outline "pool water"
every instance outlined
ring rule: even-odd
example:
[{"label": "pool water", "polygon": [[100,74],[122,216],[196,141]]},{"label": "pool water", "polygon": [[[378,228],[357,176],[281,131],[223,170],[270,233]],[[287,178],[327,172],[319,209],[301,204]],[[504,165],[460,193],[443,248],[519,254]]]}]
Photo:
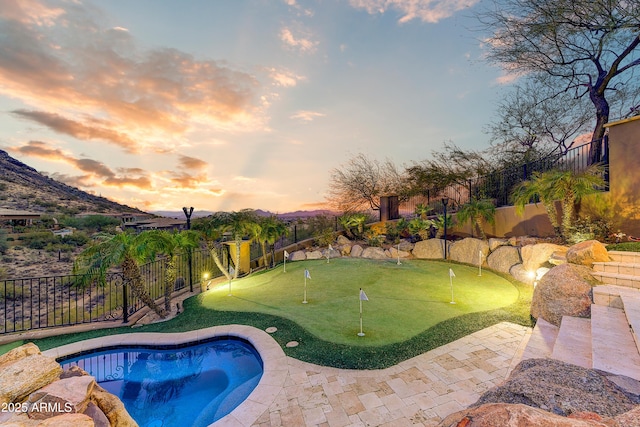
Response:
[{"label": "pool water", "polygon": [[176,348],[166,348],[130,347],[96,351],[76,357],[66,358],[60,362],[64,369],[76,365],[95,377],[100,386],[121,399],[129,413],[141,427],[180,426],[206,426],[225,416],[246,399],[253,389],[257,386],[263,371],[262,361],[253,346],[244,341],[228,338]]}]

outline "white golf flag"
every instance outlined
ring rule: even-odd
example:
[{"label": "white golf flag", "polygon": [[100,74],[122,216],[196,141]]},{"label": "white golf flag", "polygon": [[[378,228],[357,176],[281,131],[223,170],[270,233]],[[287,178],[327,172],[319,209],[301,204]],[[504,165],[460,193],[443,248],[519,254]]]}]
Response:
[{"label": "white golf flag", "polygon": [[229,266],[229,273],[230,275],[234,275],[235,273],[235,271],[233,267],[231,266]]},{"label": "white golf flag", "polygon": [[304,274],[305,274],[305,278],[310,279],[311,279],[310,273],[308,269],[305,269]]},{"label": "white golf flag", "polygon": [[330,251],[334,250],[333,249],[331,244],[330,243],[328,247],[329,251]]},{"label": "white golf flag", "polygon": [[284,258],[287,259],[289,258],[289,254],[285,249],[284,251]]},{"label": "white golf flag", "polygon": [[359,299],[362,301],[369,301],[368,297],[362,289],[360,289]]},{"label": "white golf flag", "polygon": [[456,277],[456,276],[452,269],[450,267],[449,272],[449,276],[452,277]]}]

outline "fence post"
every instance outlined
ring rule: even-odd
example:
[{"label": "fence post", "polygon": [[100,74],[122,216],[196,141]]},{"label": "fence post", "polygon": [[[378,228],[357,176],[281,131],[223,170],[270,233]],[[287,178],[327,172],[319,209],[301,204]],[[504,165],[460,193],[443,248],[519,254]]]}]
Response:
[{"label": "fence post", "polygon": [[128,323],[128,302],[127,287],[126,280],[123,280],[123,323]]},{"label": "fence post", "polygon": [[190,292],[193,293],[193,288],[192,269],[192,248],[188,248],[188,270],[189,280]]},{"label": "fence post", "polygon": [[297,243],[298,242],[297,235],[297,224],[295,224],[294,227],[294,243]]}]

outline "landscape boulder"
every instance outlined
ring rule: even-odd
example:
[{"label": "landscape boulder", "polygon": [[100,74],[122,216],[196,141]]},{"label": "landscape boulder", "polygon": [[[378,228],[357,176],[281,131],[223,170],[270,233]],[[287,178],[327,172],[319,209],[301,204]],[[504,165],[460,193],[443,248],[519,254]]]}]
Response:
[{"label": "landscape boulder", "polygon": [[401,240],[396,247],[401,251],[410,252],[414,249],[415,245],[415,244],[407,240]]},{"label": "landscape boulder", "polygon": [[339,235],[336,239],[336,243],[341,246],[348,245],[350,246],[352,243],[350,239],[343,235]]},{"label": "landscape boulder", "polygon": [[539,281],[533,292],[531,307],[531,315],[535,318],[541,317],[547,321],[559,327],[563,316],[568,316],[589,318],[591,305],[593,300],[592,293],[592,287],[600,283],[591,276],[591,271],[588,267],[572,264],[563,264],[551,268]]},{"label": "landscape boulder", "polygon": [[395,247],[392,246],[389,250],[390,256],[392,258],[407,258],[411,256],[411,253],[407,251],[399,250]]},{"label": "landscape boulder", "polygon": [[326,248],[326,249],[322,251],[322,254],[323,258],[328,258],[326,257],[333,258],[340,258],[341,256],[341,252],[338,250],[334,248],[328,249],[330,248]]},{"label": "landscape boulder", "polygon": [[524,283],[531,284],[535,281],[535,273],[530,272],[525,269],[522,263],[519,263],[512,266],[509,271],[509,274],[517,280]]},{"label": "landscape boulder", "polygon": [[306,259],[309,260],[315,260],[323,258],[323,253],[319,250],[312,250],[314,251],[310,251],[306,252]]},{"label": "landscape boulder", "polygon": [[563,246],[550,243],[540,243],[536,244],[523,246],[520,251],[523,265],[527,271],[534,271],[541,267],[550,267],[549,261],[553,254],[557,252],[560,253],[566,253],[568,248]]},{"label": "landscape boulder", "polygon": [[444,259],[444,240],[440,239],[430,239],[424,240],[415,243],[414,247],[412,251],[413,256],[420,259]]},{"label": "landscape boulder", "polygon": [[489,245],[487,241],[469,237],[452,243],[449,252],[449,259],[451,260],[469,264],[478,265],[479,259],[479,253],[483,252],[483,259],[486,259],[489,252]]},{"label": "landscape boulder", "polygon": [[355,245],[351,247],[351,252],[349,256],[358,258],[359,257],[362,255],[364,249],[359,245]]},{"label": "landscape boulder", "polygon": [[601,243],[595,240],[590,240],[575,244],[568,249],[566,255],[567,262],[574,264],[583,265],[588,267],[592,267],[594,262],[606,262],[610,260],[605,246]]},{"label": "landscape boulder", "polygon": [[509,243],[507,239],[493,238],[489,238],[488,241],[489,247],[489,251],[491,252],[495,251],[498,247],[506,245],[510,244]]},{"label": "landscape boulder", "polygon": [[[519,363],[505,382],[485,392],[473,406],[495,403],[523,404],[566,417],[573,413],[592,412],[602,417],[614,417],[634,409],[640,402],[640,395],[630,392],[628,387],[624,389],[608,378],[610,374],[594,369],[589,369],[553,359],[526,359]],[[631,382],[636,380],[624,377]]]},{"label": "landscape boulder", "polygon": [[343,256],[348,256],[351,254],[352,246],[349,244],[345,245],[342,245],[338,246],[338,248]]},{"label": "landscape boulder", "polygon": [[492,403],[466,409],[449,415],[437,427],[528,427],[619,427],[610,419],[605,420],[600,417],[596,420],[570,418],[561,416],[533,407],[522,404]]},{"label": "landscape boulder", "polygon": [[518,247],[510,246],[500,246],[487,257],[487,264],[491,269],[508,274],[511,268],[515,265],[521,263],[521,260]]},{"label": "landscape boulder", "polygon": [[362,258],[373,259],[386,259],[388,258],[386,254],[384,249],[380,247],[369,247],[365,248],[361,255]]},{"label": "landscape boulder", "polygon": [[302,261],[306,260],[306,255],[305,251],[301,250],[297,251],[295,251],[290,254],[289,257],[289,261]]},{"label": "landscape boulder", "polygon": [[89,397],[96,383],[93,377],[89,376],[78,376],[58,380],[53,382],[30,395],[27,401],[30,407],[34,405],[38,410],[28,412],[29,418],[41,420],[65,413],[83,413],[87,407],[89,401]]},{"label": "landscape boulder", "polygon": [[12,402],[21,401],[35,391],[45,386],[58,378],[62,371],[60,365],[52,358],[39,354],[30,354],[27,356],[13,361],[4,365],[0,371],[0,404],[7,404]]}]

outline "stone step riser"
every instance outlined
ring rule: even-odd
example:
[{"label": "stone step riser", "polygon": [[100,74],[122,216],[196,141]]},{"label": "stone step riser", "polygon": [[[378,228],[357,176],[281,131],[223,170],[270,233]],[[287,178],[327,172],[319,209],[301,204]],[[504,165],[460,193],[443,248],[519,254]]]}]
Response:
[{"label": "stone step riser", "polygon": [[594,272],[600,272],[613,273],[627,275],[638,276],[640,279],[640,264],[613,262],[603,263],[605,262],[596,262],[593,266]]},{"label": "stone step riser", "polygon": [[612,262],[619,262],[636,264],[640,264],[640,253],[636,252],[613,251],[609,251],[608,254]]},{"label": "stone step riser", "polygon": [[615,273],[596,272],[592,272],[592,276],[603,283],[613,285],[627,287],[636,289],[640,289],[640,276],[626,275]]},{"label": "stone step riser", "polygon": [[592,368],[592,346],[591,323],[590,319],[564,316],[555,342],[553,348],[551,358],[587,368]]}]

